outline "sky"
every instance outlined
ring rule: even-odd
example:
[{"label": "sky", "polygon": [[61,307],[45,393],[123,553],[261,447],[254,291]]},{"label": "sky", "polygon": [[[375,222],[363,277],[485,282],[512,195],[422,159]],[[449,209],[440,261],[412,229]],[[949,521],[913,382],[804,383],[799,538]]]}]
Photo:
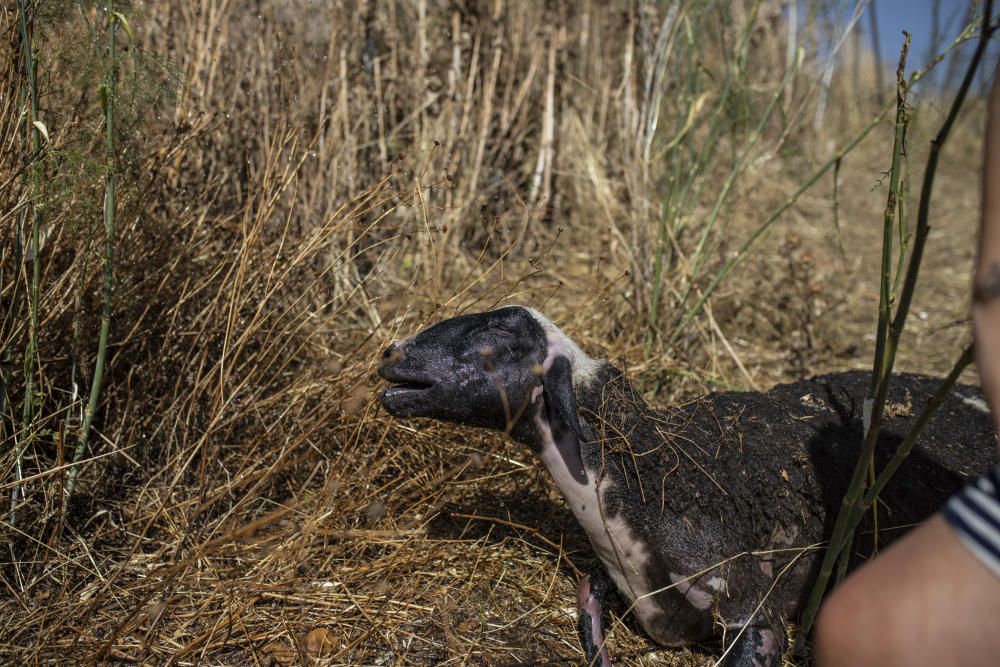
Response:
[{"label": "sky", "polygon": [[[907,70],[911,72],[926,65],[931,58],[934,6],[939,10],[939,49],[951,43],[967,22],[970,3],[966,0],[871,0],[869,8],[861,19],[859,25],[865,45],[872,48],[870,7],[874,6],[877,20],[879,49],[887,75],[894,73],[903,39],[902,31],[906,30],[912,36]],[[1000,44],[994,39],[980,69],[980,73],[983,78],[993,73],[1000,51]],[[950,63],[945,62],[936,68],[935,75],[942,80],[949,71],[958,77],[964,68],[949,67]],[[841,0],[842,10],[845,22],[854,9],[857,0]],[[975,48],[974,40],[963,45],[959,58],[968,58]],[[808,0],[800,0],[799,12],[807,11]]]},{"label": "sky", "polygon": [[[958,33],[965,24],[968,11],[968,3],[961,0],[873,0],[877,18],[881,54],[883,58],[895,62],[898,58],[902,40],[902,30],[908,31],[912,35],[911,52],[917,59],[913,64],[921,66],[926,63],[931,42],[933,9],[935,4],[939,5],[941,29],[943,36],[942,43],[950,42]],[[866,37],[870,35],[871,21],[870,16],[864,16],[861,22]]]}]

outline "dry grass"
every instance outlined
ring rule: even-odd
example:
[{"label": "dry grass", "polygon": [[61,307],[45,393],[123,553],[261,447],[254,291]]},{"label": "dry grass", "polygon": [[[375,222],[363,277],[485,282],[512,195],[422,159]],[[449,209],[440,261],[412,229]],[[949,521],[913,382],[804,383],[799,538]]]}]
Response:
[{"label": "dry grass", "polygon": [[[574,582],[593,559],[571,516],[531,454],[493,435],[435,424],[390,422],[375,406],[374,359],[387,341],[442,317],[513,301],[545,309],[587,349],[626,365],[651,396],[669,400],[715,386],[762,386],[804,373],[868,366],[877,297],[877,247],[884,193],[871,187],[887,166],[886,127],[846,159],[841,172],[841,255],[831,216],[830,177],[803,199],[727,282],[672,347],[664,343],[665,324],[650,330],[659,215],[674,165],[696,162],[695,153],[656,155],[694,116],[680,144],[688,152],[707,145],[714,114],[728,114],[676,236],[667,240],[673,263],[655,311],[658,323],[677,321],[685,284],[699,290],[727,254],[876,109],[865,103],[831,102],[828,127],[813,130],[816,69],[807,59],[766,126],[709,239],[719,247],[693,282],[688,262],[721,187],[765,104],[777,92],[786,62],[782,21],[770,2],[753,18],[748,5],[721,3],[702,15],[685,5],[695,27],[721,26],[697,36],[699,66],[719,80],[744,24],[753,19],[737,96],[721,106],[717,87],[692,94],[670,77],[686,69],[678,59],[662,70],[664,8],[592,3],[261,3],[253,12],[225,0],[205,0],[126,9],[143,61],[125,66],[140,85],[124,103],[116,283],[108,375],[89,454],[65,517],[60,512],[62,489],[84,399],[73,387],[89,381],[100,306],[100,172],[91,160],[102,131],[86,23],[101,31],[99,12],[81,18],[72,3],[40,16],[44,117],[48,130],[39,360],[42,409],[26,431],[19,425],[25,305],[12,297],[25,281],[11,244],[28,200],[19,177],[28,157],[19,130],[16,13],[0,8],[6,48],[0,115],[0,230],[3,234],[1,304],[19,314],[0,342],[13,344],[0,485],[6,497],[13,485],[14,441],[25,442],[25,503],[3,524],[0,654],[15,663],[115,661],[156,664],[460,664],[577,663]],[[941,373],[962,337],[975,218],[978,124],[973,110],[940,172],[940,238],[932,238],[912,335],[904,339],[900,368]],[[614,619],[611,649],[622,664],[704,665],[710,654],[656,649],[629,619]],[[833,88],[857,100],[856,77]],[[917,130],[934,132],[931,104]],[[922,140],[916,135],[910,163],[918,166]],[[159,94],[181,81],[174,101]]]}]

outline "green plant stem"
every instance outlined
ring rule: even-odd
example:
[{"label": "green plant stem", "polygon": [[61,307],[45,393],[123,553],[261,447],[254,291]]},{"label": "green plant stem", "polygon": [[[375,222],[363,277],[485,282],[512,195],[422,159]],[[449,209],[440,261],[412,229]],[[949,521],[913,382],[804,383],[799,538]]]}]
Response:
[{"label": "green plant stem", "polygon": [[666,199],[661,205],[661,210],[658,222],[658,230],[657,245],[654,260],[654,277],[648,317],[648,328],[646,340],[646,354],[655,334],[661,297],[665,257],[669,245],[667,228],[672,224],[674,199],[678,174],[675,168],[671,182],[671,187]]},{"label": "green plant stem", "polygon": [[[901,166],[901,159],[909,117],[906,111],[907,91],[905,77],[905,66],[910,44],[910,35],[904,32],[905,37],[897,69],[897,88],[895,128],[887,199],[883,215],[883,237],[881,261],[879,314],[876,332],[876,341],[872,375],[868,399],[870,401],[877,391],[885,359],[885,347],[891,315],[891,301],[890,286],[892,270],[892,250],[898,198]],[[869,429],[867,421],[864,428]]]},{"label": "green plant stem", "polygon": [[[13,232],[12,292],[9,305],[5,314],[0,336],[3,341],[3,348],[0,352],[0,441],[5,441],[17,431],[17,425],[12,410],[8,420],[8,410],[13,404],[10,394],[10,384],[9,369],[13,360],[13,333],[15,317],[19,309],[20,293],[19,268],[23,257],[21,236],[26,216],[22,216]],[[5,274],[5,267],[0,267],[0,284],[4,284]],[[10,436],[5,430],[9,420],[11,428]]]},{"label": "green plant stem", "polygon": [[932,191],[940,154],[965,99],[993,31],[990,21],[991,17],[992,0],[987,0],[981,37],[948,115],[937,135],[932,141],[922,184],[917,215],[917,222],[913,247],[900,296],[899,305],[890,330],[890,342],[893,354],[907,317],[918,277],[924,250],[930,229],[929,220],[929,210]]},{"label": "green plant stem", "polygon": [[106,147],[106,185],[104,205],[105,244],[103,280],[102,312],[97,355],[88,401],[86,405],[75,451],[68,475],[63,506],[65,510],[75,488],[79,465],[87,449],[92,420],[98,406],[106,359],[110,326],[113,285],[116,191],[115,146],[114,139],[114,104],[116,91],[117,65],[115,37],[118,19],[113,7],[113,0],[108,0],[108,52],[109,62],[104,85],[106,101],[105,109]]},{"label": "green plant stem", "polygon": [[772,96],[736,163],[731,170],[717,198],[709,218],[709,222],[703,230],[693,257],[693,271],[696,275],[704,261],[703,250],[709,236],[717,221],[726,200],[737,179],[742,172],[753,148],[762,135],[772,113],[802,61],[804,53],[801,47],[797,52],[797,57],[794,63],[788,69],[779,86]]},{"label": "green plant stem", "polygon": [[842,159],[837,159],[834,165],[833,184],[832,213],[838,248],[841,259],[846,263],[846,251],[843,244],[843,236],[840,224],[840,169],[842,165]]},{"label": "green plant stem", "polygon": [[[893,360],[887,356],[886,345],[890,318],[889,287],[891,267],[891,248],[899,175],[900,157],[905,130],[905,81],[903,73],[909,40],[907,35],[901,54],[897,76],[897,111],[889,192],[884,216],[879,318],[877,327],[876,350],[870,393],[864,404],[864,431],[862,448],[839,512],[831,541],[821,565],[819,577],[826,583],[832,574],[838,558],[845,562],[849,559],[854,528],[846,519],[853,513],[849,509],[857,506],[865,487],[866,471],[872,483],[875,479],[874,454],[884,414],[885,399],[889,388],[889,374]],[[846,564],[842,563],[837,573],[838,578],[846,574]]]},{"label": "green plant stem", "polygon": [[[838,582],[843,580],[846,576],[852,550],[854,537],[854,531],[851,531],[846,538],[846,542],[840,552],[840,556],[837,561],[837,568],[833,579]],[[876,533],[877,535],[877,526]]]},{"label": "green plant stem", "polygon": [[[689,210],[689,202],[697,201],[704,185],[709,178],[711,170],[706,167],[716,159],[716,152],[728,119],[726,108],[730,101],[735,82],[744,80],[745,76],[742,67],[746,60],[754,23],[760,3],[756,2],[751,8],[738,44],[734,50],[733,62],[726,67],[726,75],[723,81],[721,90],[711,112],[701,114],[700,118],[706,121],[696,119],[687,134],[697,133],[701,123],[710,120],[704,141],[690,165],[685,165],[687,176],[685,184],[681,190],[676,209],[680,224],[673,231],[678,235],[686,223],[682,213]],[[696,63],[695,68],[704,71],[704,66],[700,63]],[[688,38],[693,41],[693,35]]]},{"label": "green plant stem", "polygon": [[[759,139],[774,107],[787,85],[789,80],[801,61],[801,50],[795,65],[790,65],[781,84],[775,92],[760,119],[757,126],[751,134],[740,156],[732,167],[722,188],[716,198],[716,202],[710,215],[708,223],[702,231],[697,245],[692,257],[692,273],[694,274],[701,265],[701,256],[708,238],[717,220],[718,216],[730,190],[741,172],[746,161],[753,147]],[[741,71],[746,55],[745,49],[747,37],[759,10],[759,2],[755,2],[751,10],[751,14],[747,22],[747,28],[741,48],[739,49],[735,65],[736,71]],[[693,274],[689,279],[689,283],[695,279]],[[731,77],[736,73],[731,72]]]},{"label": "green plant stem", "polygon": [[818,169],[762,223],[738,249],[735,253],[722,267],[702,293],[697,302],[687,309],[671,333],[668,342],[672,344],[689,321],[704,305],[721,283],[743,258],[754,244],[767,230],[776,221],[808,190],[828,171],[840,160],[852,150],[876,127],[885,119],[887,111],[883,111],[875,117],[835,155]]},{"label": "green plant stem", "polygon": [[[693,113],[700,94],[700,86],[696,87],[704,68],[700,62],[695,62],[691,54],[695,39],[691,31],[690,18],[686,13],[683,18],[687,43],[688,81],[689,81],[687,117],[691,119],[689,125],[685,126],[686,120],[680,120],[675,138],[658,154],[657,159],[661,159],[669,153],[673,153],[674,163],[674,176],[670,182],[669,206],[664,209],[669,217],[666,221],[661,214],[660,230],[663,241],[657,248],[656,266],[648,323],[647,349],[658,334],[657,328],[662,296],[664,277],[662,269],[663,255],[666,251],[667,230],[674,239],[684,226],[684,213],[687,209],[687,202],[697,199],[707,173],[706,165],[713,159],[725,122],[725,113],[720,112],[726,107],[734,82],[740,78],[739,65],[744,62],[757,6],[755,4],[735,51],[734,62],[726,67],[727,72],[715,105],[716,113]],[[707,118],[711,118],[700,148],[686,160],[683,156],[685,146],[679,141],[685,136],[691,136]]]},{"label": "green plant stem", "polygon": [[74,300],[74,312],[72,324],[72,339],[70,351],[70,376],[71,400],[75,405],[78,395],[78,380],[77,376],[80,356],[80,329],[83,305],[83,296],[87,280],[92,240],[92,227],[88,226],[86,239],[83,251],[83,265],[79,277]]},{"label": "green plant stem", "polygon": [[883,377],[874,400],[872,419],[848,493],[843,502],[819,573],[812,589],[800,622],[798,648],[803,638],[809,635],[835,563],[844,551],[848,540],[860,518],[863,506],[860,491],[851,498],[851,493],[858,490],[863,482],[867,461],[878,437],[886,394],[898,344],[910,306],[929,229],[929,205],[939,155],[971,84],[991,34],[992,0],[987,0],[979,42],[967,69],[966,74],[946,119],[932,143],[924,176],[918,209],[918,218],[914,244],[895,317],[889,327],[881,373]]},{"label": "green plant stem", "polygon": [[850,548],[853,541],[854,530],[867,512],[877,503],[878,497],[895,473],[912,451],[924,427],[954,385],[961,373],[973,361],[973,346],[970,344],[964,349],[946,378],[941,383],[935,392],[928,400],[917,419],[910,428],[891,459],[870,486],[857,506],[853,508],[847,524],[853,527],[846,537],[847,542],[840,551],[837,570],[837,581],[842,580],[850,559]]},{"label": "green plant stem", "polygon": [[[895,302],[899,293],[900,282],[904,273],[905,264],[910,238],[906,228],[906,199],[909,193],[910,179],[904,178],[901,182],[898,203],[898,214],[899,250],[894,282],[891,294],[891,301]],[[904,153],[903,158],[903,172],[909,175],[909,164],[908,155]]]},{"label": "green plant stem", "polygon": [[[881,413],[876,418],[872,412],[876,405],[884,405],[884,391],[880,393],[881,383],[888,383],[888,373],[886,369],[886,342],[891,315],[892,295],[890,291],[892,276],[892,256],[893,236],[899,199],[899,187],[902,165],[901,161],[909,119],[906,107],[908,93],[905,75],[905,69],[911,38],[909,34],[904,32],[904,42],[901,50],[896,73],[897,88],[895,125],[888,192],[883,215],[883,238],[881,260],[879,312],[876,330],[876,344],[869,392],[863,405],[864,419],[864,441],[868,442],[869,431],[881,421]],[[869,485],[874,484],[875,476],[874,441],[866,458]],[[848,495],[852,503],[864,489],[864,479],[848,488]],[[842,559],[834,580],[841,581],[845,575],[848,559],[845,555]],[[849,554],[854,531],[848,536],[844,551]],[[882,395],[881,404],[875,399]]]},{"label": "green plant stem", "polygon": [[895,473],[911,452],[927,422],[952,388],[960,375],[973,360],[974,356],[974,345],[968,344],[954,364],[952,369],[935,392],[928,400],[917,419],[911,427],[891,459],[879,474],[875,482],[864,495],[861,504],[861,515],[876,502],[878,497]]},{"label": "green plant stem", "polygon": [[[39,295],[40,291],[40,231],[41,217],[38,201],[40,186],[39,162],[35,161],[31,166],[30,197],[32,213],[31,247],[32,261],[32,276],[29,291],[29,301],[30,319],[27,346],[24,357],[25,391],[22,406],[22,442],[16,445],[15,464],[15,479],[19,484],[12,488],[10,522],[14,525],[16,510],[23,494],[20,483],[23,479],[23,455],[32,440],[32,424],[35,413],[35,379],[37,348]],[[29,130],[32,140],[32,150],[37,156],[41,145],[41,132],[35,124],[38,119],[37,65],[32,54],[33,25],[29,25],[27,18],[27,4],[25,0],[18,0],[19,25],[24,52],[24,62],[28,83],[30,103]]]}]

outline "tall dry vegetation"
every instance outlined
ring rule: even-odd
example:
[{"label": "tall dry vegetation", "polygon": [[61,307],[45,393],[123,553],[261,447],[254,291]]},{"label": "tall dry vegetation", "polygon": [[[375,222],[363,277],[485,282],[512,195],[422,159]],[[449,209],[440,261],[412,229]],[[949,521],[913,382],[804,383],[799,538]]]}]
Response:
[{"label": "tall dry vegetation", "polygon": [[[775,3],[606,4],[590,2],[241,3],[202,0],[119,7],[132,32],[119,31],[115,174],[119,176],[110,343],[104,385],[75,490],[64,507],[67,477],[95,364],[102,295],[104,136],[100,81],[107,67],[107,15],[89,3],[31,3],[46,142],[36,155],[26,141],[23,51],[14,7],[0,9],[5,46],[0,110],[2,270],[4,405],[0,488],[24,494],[4,506],[0,652],[17,662],[80,659],[248,664],[311,660],[356,664],[578,660],[570,601],[576,572],[591,562],[585,544],[532,458],[497,437],[434,425],[388,423],[373,404],[373,364],[380,347],[399,334],[455,313],[519,301],[545,309],[589,349],[625,362],[651,393],[676,397],[714,381],[748,384],[839,363],[818,339],[823,306],[848,297],[853,287],[822,284],[825,269],[806,246],[833,238],[828,199],[791,208],[797,234],[781,238],[778,255],[755,256],[702,307],[691,309],[743,241],[878,109],[858,100],[856,77],[834,85],[854,96],[827,109],[828,128],[812,128],[819,77],[811,55],[799,62]],[[30,329],[25,221],[35,209],[41,217],[36,409],[23,421],[25,351]],[[613,627],[614,651],[629,665],[651,649],[627,619]],[[663,660],[698,663],[696,654],[663,652]],[[28,174],[39,169],[39,191],[32,197]]]}]

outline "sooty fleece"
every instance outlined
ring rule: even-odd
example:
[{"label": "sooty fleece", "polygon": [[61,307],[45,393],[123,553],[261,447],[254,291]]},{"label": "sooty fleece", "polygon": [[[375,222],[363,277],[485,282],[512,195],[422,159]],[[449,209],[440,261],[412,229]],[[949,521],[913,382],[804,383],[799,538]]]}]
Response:
[{"label": "sooty fleece", "polygon": [[[791,564],[765,605],[791,618],[805,595],[822,553],[798,550],[827,540],[862,442],[861,408],[871,376],[863,371],[829,375],[775,387],[765,394],[748,392],[715,393],[665,410],[652,410],[619,370],[608,365],[594,382],[576,393],[586,439],[582,454],[587,467],[598,470],[615,482],[604,498],[606,515],[626,516],[642,542],[658,545],[647,572],[652,590],[670,586],[669,572],[699,573],[728,557],[747,552],[793,548],[787,551],[737,558],[694,579],[692,585],[720,574],[729,592],[713,601],[713,615],[692,613],[682,605],[666,605],[686,617],[682,633],[673,629],[677,621],[665,617],[656,623],[665,629],[657,634],[667,643],[682,642],[686,637],[710,635],[714,615],[728,623],[743,623],[770,589],[775,576]],[[977,407],[983,401],[977,388],[960,385],[949,395],[924,430],[914,450],[882,494],[879,506],[879,545],[885,545],[941,507],[946,498],[995,462],[995,437],[989,415]],[[876,466],[884,466],[906,434],[908,427],[940,381],[917,375],[897,374],[889,398],[889,412],[877,447]],[[874,537],[870,512],[859,531],[858,553],[869,553]]]}]

